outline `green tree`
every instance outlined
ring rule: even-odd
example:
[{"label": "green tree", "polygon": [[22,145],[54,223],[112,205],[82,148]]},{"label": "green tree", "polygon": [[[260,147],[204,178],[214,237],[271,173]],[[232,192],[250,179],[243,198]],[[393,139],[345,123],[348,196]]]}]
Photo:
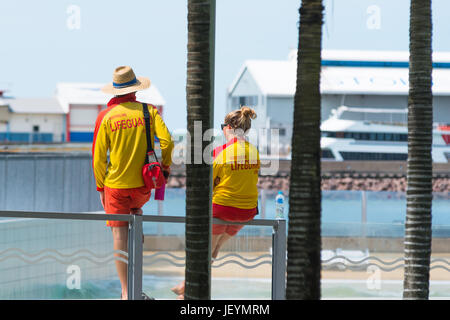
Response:
[{"label": "green tree", "polygon": [[408,149],[407,172],[407,209],[405,227],[405,266],[403,299],[428,299],[429,293],[429,277],[432,233],[431,228],[432,188],[432,121],[433,117],[432,110],[432,27],[431,0],[411,0],[410,9],[410,41],[408,117]]},{"label": "green tree", "polygon": [[286,299],[320,299],[321,247],[321,233],[320,229],[321,215],[321,187],[320,108],[321,104],[320,87],[322,26],[323,22],[323,6],[321,0],[302,0],[300,10],[300,18],[297,65],[297,78],[296,91],[294,99],[294,114],[292,142],[292,158],[290,178],[289,201],[288,250]]},{"label": "green tree", "polygon": [[211,255],[211,217],[212,195],[212,171],[211,162],[203,158],[203,152],[210,142],[202,140],[205,131],[213,127],[213,115],[214,61],[215,4],[215,0],[188,0],[188,30],[187,85],[186,89],[187,101],[187,127],[191,140],[188,147],[188,161],[186,165],[186,246],[185,299],[211,299],[210,285],[211,279],[210,263]]}]

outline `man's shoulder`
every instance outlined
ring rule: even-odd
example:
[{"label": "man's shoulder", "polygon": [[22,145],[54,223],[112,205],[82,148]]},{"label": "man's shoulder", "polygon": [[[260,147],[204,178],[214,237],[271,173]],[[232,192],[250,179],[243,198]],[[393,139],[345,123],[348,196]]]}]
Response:
[{"label": "man's shoulder", "polygon": [[99,112],[96,119],[96,126],[100,125],[103,121],[108,113],[114,108],[114,106],[112,107],[108,107],[105,109]]},{"label": "man's shoulder", "polygon": [[97,119],[109,121],[109,120],[113,120],[118,118],[122,118],[132,116],[136,116],[137,112],[140,116],[142,114],[142,110],[139,103],[134,102],[126,102],[124,103],[111,106],[99,113]]}]

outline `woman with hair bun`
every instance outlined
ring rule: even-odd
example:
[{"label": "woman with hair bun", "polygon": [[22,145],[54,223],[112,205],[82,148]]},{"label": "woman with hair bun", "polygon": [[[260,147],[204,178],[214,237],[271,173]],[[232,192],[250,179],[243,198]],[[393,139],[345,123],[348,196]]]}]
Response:
[{"label": "woman with hair bun", "polygon": [[[230,222],[249,222],[258,214],[258,191],[257,187],[260,164],[259,154],[257,148],[246,140],[245,136],[251,127],[251,121],[257,117],[255,111],[251,108],[244,106],[239,109],[231,112],[226,117],[221,127],[227,143],[213,150],[213,217]],[[213,261],[218,255],[220,248],[243,228],[243,225],[212,224],[212,242],[211,253]],[[184,299],[185,282],[171,289],[178,295],[178,299]]]},{"label": "woman with hair bun", "polygon": [[[260,164],[258,149],[244,138],[251,126],[251,120],[256,119],[256,114],[254,110],[248,107],[244,106],[237,110],[230,112],[225,118],[224,124],[221,125],[227,143],[215,149],[213,153],[213,217],[226,221],[235,222],[247,222],[253,219],[258,212],[257,204],[258,198],[258,191],[257,187]],[[214,224],[212,231],[212,258],[215,259],[224,243],[239,232],[243,227],[243,225],[234,225]]]}]

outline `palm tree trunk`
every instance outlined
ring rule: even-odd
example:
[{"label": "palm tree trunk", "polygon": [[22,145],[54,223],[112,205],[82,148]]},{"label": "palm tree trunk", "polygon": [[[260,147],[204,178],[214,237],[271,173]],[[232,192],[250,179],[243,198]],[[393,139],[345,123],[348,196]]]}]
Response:
[{"label": "palm tree trunk", "polygon": [[403,299],[428,299],[429,293],[429,277],[432,233],[431,228],[432,184],[432,157],[431,153],[432,143],[432,93],[431,89],[432,71],[432,48],[431,44],[432,32],[431,0],[411,0],[410,13],[410,54],[409,77],[408,122],[408,151],[407,174],[407,209],[405,231],[405,266]]},{"label": "palm tree trunk", "polygon": [[320,134],[320,110],[321,102],[320,91],[321,45],[323,17],[323,6],[321,0],[302,0],[300,11],[300,21],[297,66],[297,84],[294,102],[294,120],[292,142],[292,161],[290,178],[289,201],[289,216],[287,282],[286,299],[320,299],[321,243],[320,223],[321,219],[321,189]]},{"label": "palm tree trunk", "polygon": [[185,299],[211,299],[210,285],[211,273],[210,261],[211,257],[211,231],[212,173],[211,160],[203,158],[203,151],[209,142],[203,140],[203,135],[206,130],[213,127],[213,99],[214,77],[214,42],[215,0],[188,0],[188,48],[187,71],[187,126],[191,140],[188,153],[190,153],[186,166],[186,240]]}]

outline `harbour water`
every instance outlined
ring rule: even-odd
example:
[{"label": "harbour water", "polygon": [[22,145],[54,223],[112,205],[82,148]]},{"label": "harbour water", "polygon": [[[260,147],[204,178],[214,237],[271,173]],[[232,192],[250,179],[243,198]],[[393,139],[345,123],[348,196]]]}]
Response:
[{"label": "harbour water", "polygon": [[[321,216],[322,226],[322,236],[357,236],[361,230],[360,226],[364,218],[362,213],[363,203],[361,191],[322,191],[322,212]],[[371,235],[371,229],[377,236],[394,237],[402,237],[404,233],[403,225],[406,217],[406,194],[401,192],[377,192],[365,191],[366,201],[366,222],[369,227],[367,236]],[[432,212],[432,223],[435,230],[434,236],[443,237],[450,237],[450,229],[446,232],[446,227],[450,227],[450,193],[434,193]],[[181,216],[185,215],[185,189],[167,189],[165,199],[162,203],[162,214],[167,215]],[[266,200],[265,219],[275,219],[275,203],[276,191],[266,191]],[[152,194],[152,199],[143,208],[144,214],[158,215],[158,208],[161,204],[154,200]],[[181,234],[185,231],[183,226],[175,226],[163,232],[170,234]],[[157,226],[148,224],[144,226],[146,233],[157,233]],[[289,200],[286,196],[285,203],[285,218],[288,219],[289,205]],[[259,201],[259,214],[255,219],[262,219],[262,202]]]}]

